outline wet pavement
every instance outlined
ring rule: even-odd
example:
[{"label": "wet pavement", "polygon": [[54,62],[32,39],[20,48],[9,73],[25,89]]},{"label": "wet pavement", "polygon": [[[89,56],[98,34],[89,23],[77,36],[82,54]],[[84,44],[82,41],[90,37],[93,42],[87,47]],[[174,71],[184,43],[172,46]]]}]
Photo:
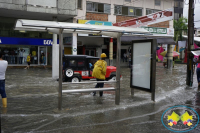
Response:
[{"label": "wet pavement", "polygon": [[[194,82],[193,87],[188,87],[185,85],[186,81],[186,65],[182,64],[176,64],[175,68],[171,71],[170,71],[163,67],[161,63],[158,63],[156,70],[156,102],[151,101],[151,94],[147,92],[136,90],[134,97],[131,97],[130,81],[130,68],[121,68],[121,73],[123,77],[123,80],[121,80],[120,105],[115,105],[115,92],[108,91],[104,93],[103,97],[93,96],[89,93],[83,93],[63,94],[62,111],[57,111],[58,101],[58,82],[51,79],[51,69],[31,68],[28,71],[21,68],[11,68],[7,70],[6,77],[6,90],[8,101],[8,106],[7,110],[1,109],[1,130],[6,133],[11,132],[22,133],[27,132],[70,133],[116,133],[136,133],[134,132],[143,133],[167,133],[171,132],[162,125],[161,118],[164,111],[168,108],[177,105],[185,105],[194,108],[200,115],[200,93],[197,87],[196,75],[194,75]],[[76,85],[64,86],[63,89],[70,89],[93,88],[94,84],[90,84],[88,85]],[[197,126],[194,130],[190,131],[191,133],[200,132],[200,126]],[[105,87],[113,86],[115,84],[105,84]]]}]

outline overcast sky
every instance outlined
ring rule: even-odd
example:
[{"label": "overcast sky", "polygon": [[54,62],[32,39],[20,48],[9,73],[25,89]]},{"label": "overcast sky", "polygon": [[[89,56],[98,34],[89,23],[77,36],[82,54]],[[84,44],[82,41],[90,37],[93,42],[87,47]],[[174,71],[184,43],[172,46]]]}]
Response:
[{"label": "overcast sky", "polygon": [[[196,28],[200,28],[200,0],[194,0],[195,6],[194,15],[195,13],[194,17],[194,21],[198,21],[199,19],[199,22],[195,22],[195,26]],[[188,6],[189,0],[183,0],[185,1],[184,5],[183,16],[187,18],[188,18],[188,8],[189,4]]]}]

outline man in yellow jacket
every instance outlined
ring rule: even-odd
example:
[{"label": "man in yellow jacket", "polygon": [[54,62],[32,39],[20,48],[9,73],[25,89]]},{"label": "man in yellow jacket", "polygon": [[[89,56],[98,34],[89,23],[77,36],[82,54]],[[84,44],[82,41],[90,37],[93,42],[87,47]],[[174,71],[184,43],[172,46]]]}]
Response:
[{"label": "man in yellow jacket", "polygon": [[26,68],[23,69],[26,69],[28,68],[29,69],[31,61],[31,55],[30,53],[27,57],[27,64],[28,64]]},{"label": "man in yellow jacket", "polygon": [[[105,61],[106,55],[107,54],[103,53],[101,55],[101,59],[97,61],[94,65],[94,67],[93,71],[92,76],[96,78],[97,81],[104,81],[105,79],[106,72],[107,66],[107,62]],[[97,83],[95,87],[96,88],[102,88],[104,87],[104,83]],[[103,96],[103,91],[100,91],[99,94],[101,96]],[[97,95],[96,94],[96,92],[93,92],[93,96]]]}]

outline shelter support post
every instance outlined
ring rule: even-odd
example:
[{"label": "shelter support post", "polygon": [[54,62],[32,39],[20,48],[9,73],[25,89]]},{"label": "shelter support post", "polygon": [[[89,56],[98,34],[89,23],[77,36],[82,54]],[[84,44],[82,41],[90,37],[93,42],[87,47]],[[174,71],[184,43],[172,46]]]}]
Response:
[{"label": "shelter support post", "polygon": [[[59,78],[59,59],[58,61],[59,55],[59,45],[57,45],[57,34],[53,33],[53,37],[52,52],[52,79],[56,79]],[[57,18],[55,17],[53,17],[53,21],[57,21]]]},{"label": "shelter support post", "polygon": [[63,50],[63,29],[60,29],[59,32],[59,83],[58,98],[58,110],[61,110],[62,106],[62,64]]},{"label": "shelter support post", "polygon": [[[191,51],[191,46],[193,46],[194,42],[194,0],[189,0],[188,18],[188,41],[187,50],[190,51]],[[187,70],[186,85],[191,86],[193,85],[193,57],[191,53],[189,53],[191,52],[187,53]]]},{"label": "shelter support post", "polygon": [[[72,42],[73,44],[72,47],[73,45],[72,49],[72,53],[73,55],[77,55],[77,33],[72,33],[73,37],[73,41]],[[73,20],[73,23],[78,23],[75,21],[77,21],[75,17]]]},{"label": "shelter support post", "polygon": [[110,38],[109,51],[109,65],[112,66],[113,66],[113,38]]},{"label": "shelter support post", "polygon": [[173,64],[173,46],[168,44],[167,47],[168,47],[167,50],[168,48],[167,53],[167,68],[171,70],[172,70]]},{"label": "shelter support post", "polygon": [[115,104],[118,105],[119,105],[120,101],[120,67],[121,53],[121,33],[118,33],[117,38],[117,58],[116,65],[117,69],[116,74],[116,82],[117,80],[116,85],[115,100]]},{"label": "shelter support post", "polygon": [[155,102],[155,89],[156,85],[155,87],[156,81],[156,55],[157,41],[155,38],[153,41],[152,48],[152,52],[151,50],[152,55],[152,59],[151,57],[152,63],[152,67],[151,65],[152,69],[151,67],[152,74],[151,89],[152,89],[151,94],[151,100]]}]

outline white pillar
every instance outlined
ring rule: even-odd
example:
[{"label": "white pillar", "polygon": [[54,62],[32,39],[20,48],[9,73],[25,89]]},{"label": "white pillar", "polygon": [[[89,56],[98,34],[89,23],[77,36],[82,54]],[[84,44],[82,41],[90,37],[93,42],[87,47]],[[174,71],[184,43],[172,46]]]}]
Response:
[{"label": "white pillar", "polygon": [[59,77],[59,45],[57,43],[57,34],[53,34],[53,38],[52,51],[52,78],[54,79],[58,79]]},{"label": "white pillar", "polygon": [[[73,33],[72,36],[73,34],[72,39],[73,37],[72,44],[72,55],[77,55],[77,33]],[[76,23],[76,18],[74,18],[73,21],[73,23]]]},{"label": "white pillar", "polygon": [[109,51],[109,65],[112,66],[113,66],[113,38],[110,38]]},{"label": "white pillar", "polygon": [[173,46],[168,44],[167,53],[167,57],[168,55],[167,59],[168,61],[167,60],[168,65],[168,69],[172,70],[173,64]]}]

